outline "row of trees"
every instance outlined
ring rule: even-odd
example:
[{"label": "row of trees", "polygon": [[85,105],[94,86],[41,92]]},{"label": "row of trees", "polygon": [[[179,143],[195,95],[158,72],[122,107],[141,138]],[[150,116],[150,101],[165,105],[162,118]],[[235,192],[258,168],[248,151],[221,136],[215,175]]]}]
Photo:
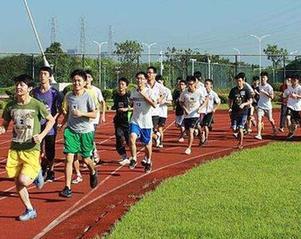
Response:
[{"label": "row of trees", "polygon": [[[146,61],[142,59],[143,47],[138,41],[126,41],[115,44],[114,56],[104,56],[101,61],[102,69],[98,67],[97,55],[69,55],[63,51],[61,43],[56,42],[52,43],[45,51],[48,60],[54,67],[55,75],[57,82],[64,82],[69,81],[69,74],[72,69],[80,67],[85,68],[90,68],[94,73],[96,80],[99,76],[99,72],[102,72],[101,76],[106,85],[100,86],[115,87],[117,77],[122,75],[132,80],[137,71],[146,69],[148,65]],[[172,47],[167,49],[163,56],[164,70],[164,76],[171,85],[176,77],[180,76],[184,77],[191,73],[191,58],[196,59],[198,63],[208,63],[209,61],[215,64],[226,65],[230,66],[230,71],[221,77],[228,77],[224,80],[232,79],[235,72],[233,70],[238,65],[241,67],[248,67],[251,69],[258,67],[244,62],[231,62],[229,58],[222,57],[218,55],[203,54],[195,50],[189,49],[178,49]],[[0,87],[12,85],[11,79],[12,77],[25,72],[36,76],[38,68],[44,63],[39,55],[31,55],[22,54],[18,55],[11,55],[0,57]],[[284,66],[288,55],[287,49],[280,48],[276,45],[268,45],[264,51],[268,59],[272,61],[273,68],[276,69],[280,67],[283,62]],[[291,63],[297,69],[301,69],[301,64],[298,59]],[[160,69],[160,63],[157,61],[151,63]]]}]

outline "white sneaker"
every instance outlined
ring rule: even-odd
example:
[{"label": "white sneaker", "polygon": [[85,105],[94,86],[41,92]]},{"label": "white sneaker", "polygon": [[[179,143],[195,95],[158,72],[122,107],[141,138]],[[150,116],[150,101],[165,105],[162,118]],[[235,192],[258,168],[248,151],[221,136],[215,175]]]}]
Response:
[{"label": "white sneaker", "polygon": [[256,134],[255,139],[262,140],[262,136],[261,135],[257,135]]},{"label": "white sneaker", "polygon": [[191,153],[191,148],[188,148],[185,150],[185,154],[190,155]]},{"label": "white sneaker", "polygon": [[120,165],[125,166],[123,165],[128,165],[130,162],[131,161],[127,158],[122,158],[119,162]]},{"label": "white sneaker", "polygon": [[76,175],[75,178],[70,182],[73,184],[78,184],[82,182],[83,180],[82,176],[80,175]]},{"label": "white sneaker", "polygon": [[178,142],[184,142],[184,138],[182,137],[178,139]]}]

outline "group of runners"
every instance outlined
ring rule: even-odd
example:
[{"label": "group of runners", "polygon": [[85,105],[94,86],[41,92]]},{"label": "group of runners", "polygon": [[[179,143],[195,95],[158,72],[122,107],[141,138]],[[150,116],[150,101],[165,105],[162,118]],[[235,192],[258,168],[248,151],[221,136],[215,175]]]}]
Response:
[{"label": "group of runners", "polygon": [[[95,188],[98,183],[98,176],[96,166],[101,160],[97,151],[94,137],[98,124],[106,121],[106,104],[100,89],[92,85],[93,77],[89,70],[74,70],[70,75],[72,89],[63,94],[51,86],[52,70],[48,67],[42,67],[39,72],[39,86],[34,88],[32,76],[26,75],[20,75],[14,78],[15,86],[15,98],[7,104],[3,112],[3,122],[0,128],[0,134],[6,133],[11,120],[13,124],[13,133],[11,146],[7,158],[6,170],[9,178],[15,178],[16,189],[25,208],[25,212],[17,218],[23,222],[37,217],[37,212],[31,203],[27,187],[33,183],[41,189],[45,181],[51,182],[55,180],[54,161],[56,136],[59,130],[64,130],[65,178],[65,185],[59,195],[68,198],[72,196],[71,185],[82,182],[83,178],[81,174],[79,160],[83,161],[90,173],[90,187]],[[176,117],[175,123],[179,130],[178,142],[183,143],[186,137],[188,142],[184,153],[188,155],[192,153],[193,138],[198,137],[200,146],[207,145],[214,118],[214,114],[221,102],[217,94],[213,89],[213,80],[207,79],[203,82],[201,72],[196,72],[185,79],[178,78],[176,90],[172,93],[164,84],[164,79],[158,74],[155,67],[149,66],[146,72],[138,72],[135,76],[136,87],[129,91],[129,80],[123,77],[119,78],[117,89],[113,96],[113,105],[111,109],[116,111],[113,122],[115,130],[116,150],[120,156],[119,163],[133,169],[137,166],[137,139],[143,144],[145,153],[141,163],[146,174],[152,170],[152,148],[156,147],[160,149],[164,148],[164,129],[168,115],[168,108],[174,105]],[[272,115],[272,106],[271,101],[274,96],[273,88],[268,83],[268,76],[267,72],[262,72],[260,79],[255,77],[252,86],[246,83],[244,73],[239,73],[236,77],[236,86],[229,92],[229,110],[233,134],[239,139],[238,148],[243,148],[243,138],[245,134],[251,132],[252,125],[257,125],[257,132],[256,139],[262,140],[261,132],[263,128],[262,117],[267,116],[276,135],[276,127]],[[283,86],[280,132],[284,130],[287,121],[289,131],[288,138],[292,138],[300,120],[301,100],[301,89],[298,76],[291,76]],[[257,111],[257,123],[254,116]]]}]

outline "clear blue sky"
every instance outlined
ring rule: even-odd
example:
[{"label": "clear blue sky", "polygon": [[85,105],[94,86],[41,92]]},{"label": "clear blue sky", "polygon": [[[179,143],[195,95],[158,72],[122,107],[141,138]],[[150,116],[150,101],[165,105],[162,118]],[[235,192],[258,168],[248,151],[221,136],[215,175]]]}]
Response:
[{"label": "clear blue sky", "polygon": [[[158,42],[157,46],[151,49],[154,53],[173,45],[178,48],[197,48],[203,52],[225,54],[235,54],[234,47],[239,49],[242,54],[254,54],[258,52],[258,43],[256,39],[249,36],[249,34],[261,35],[268,34],[272,35],[263,41],[263,46],[268,43],[277,45],[286,48],[290,52],[297,49],[301,55],[301,0],[254,0],[250,1],[238,0],[154,0],[150,1],[138,0],[55,0],[28,0],[44,49],[50,44],[51,17],[55,17],[57,22],[56,35],[56,40],[62,43],[64,49],[79,47],[80,31],[80,17],[85,17],[86,27],[86,48],[88,53],[96,53],[96,47],[92,40],[107,41],[109,24],[113,26],[113,41],[118,42],[128,39],[143,42]],[[7,0],[1,2],[0,52],[38,52],[38,48],[24,7],[23,0]]]}]

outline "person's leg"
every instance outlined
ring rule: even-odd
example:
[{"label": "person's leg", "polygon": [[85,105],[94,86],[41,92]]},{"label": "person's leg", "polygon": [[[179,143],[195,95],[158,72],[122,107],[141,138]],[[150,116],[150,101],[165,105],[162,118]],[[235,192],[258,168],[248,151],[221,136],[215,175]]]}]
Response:
[{"label": "person's leg", "polygon": [[118,126],[115,126],[115,137],[116,141],[115,141],[116,143],[115,148],[116,146],[116,151],[117,151],[119,155],[123,157],[125,155],[126,155],[125,145],[125,141],[126,141],[123,128]]},{"label": "person's leg", "polygon": [[132,159],[136,161],[137,159],[137,147],[136,149],[137,134],[134,132],[133,131],[130,135],[130,148]]},{"label": "person's leg", "polygon": [[30,200],[29,195],[27,188],[34,180],[25,175],[21,174],[20,174],[18,178],[15,179],[15,183],[17,192],[19,194],[21,201],[26,208],[32,211],[33,207]]},{"label": "person's leg", "polygon": [[257,135],[254,137],[257,139],[262,139],[261,132],[262,134],[262,118],[264,115],[264,111],[260,108],[258,108],[257,114],[258,114],[257,129]]},{"label": "person's leg", "polygon": [[73,166],[74,154],[68,153],[70,154],[67,154],[65,162],[65,186],[69,188],[70,190],[71,188],[71,184],[72,176]]},{"label": "person's leg", "polygon": [[82,182],[83,180],[83,178],[80,171],[80,163],[78,157],[78,155],[74,155],[73,163],[73,167],[75,172],[76,177],[71,181],[73,185],[74,184],[77,184]]},{"label": "person's leg", "polygon": [[272,127],[273,132],[273,136],[274,135],[277,133],[276,128],[275,122],[273,118],[272,111],[273,110],[268,110],[267,112],[267,116],[270,123]]},{"label": "person's leg", "polygon": [[189,128],[189,134],[188,143],[188,147],[191,151],[191,149],[194,139],[194,128]]}]

